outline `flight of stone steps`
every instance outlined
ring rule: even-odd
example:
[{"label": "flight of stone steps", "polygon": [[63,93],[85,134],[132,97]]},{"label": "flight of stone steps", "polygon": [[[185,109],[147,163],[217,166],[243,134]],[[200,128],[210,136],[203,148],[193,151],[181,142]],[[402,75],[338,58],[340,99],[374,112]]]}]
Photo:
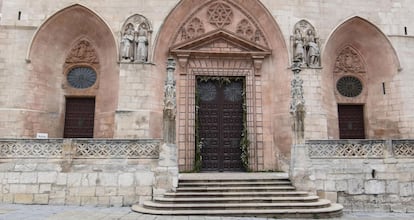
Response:
[{"label": "flight of stone steps", "polygon": [[195,174],[180,174],[178,187],[176,192],[171,192],[165,193],[163,197],[156,198],[152,201],[147,201],[140,205],[136,205],[132,207],[134,211],[147,214],[162,215],[204,215],[227,216],[249,216],[283,218],[329,218],[341,216],[343,207],[339,204],[333,204],[328,200],[320,199],[316,196],[310,195],[306,192],[296,191],[292,185],[286,173],[197,173]]}]

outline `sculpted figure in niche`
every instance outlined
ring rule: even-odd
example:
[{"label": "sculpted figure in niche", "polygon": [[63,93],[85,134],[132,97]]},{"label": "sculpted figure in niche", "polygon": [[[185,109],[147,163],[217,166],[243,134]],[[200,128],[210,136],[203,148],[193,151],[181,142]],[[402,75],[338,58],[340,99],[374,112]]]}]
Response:
[{"label": "sculpted figure in niche", "polygon": [[147,29],[146,31],[147,28],[145,23],[142,23],[139,27],[138,29],[136,41],[137,46],[136,53],[136,60],[140,62],[145,62],[147,61],[148,53],[148,48]]},{"label": "sculpted figure in niche", "polygon": [[310,28],[307,32],[306,41],[306,43],[305,47],[307,52],[307,58],[306,63],[307,63],[309,67],[315,67],[319,66],[320,56],[320,50],[315,36],[312,30]]},{"label": "sculpted figure in niche", "polygon": [[134,41],[134,28],[132,24],[128,24],[121,41],[122,45],[121,50],[121,55],[122,59],[133,61],[134,59],[134,49],[133,45]]},{"label": "sculpted figure in niche", "polygon": [[298,27],[296,30],[295,28],[295,33],[293,37],[294,47],[294,60],[300,61],[300,63],[303,63],[305,61],[304,58],[304,45],[303,40],[304,40],[300,29]]}]

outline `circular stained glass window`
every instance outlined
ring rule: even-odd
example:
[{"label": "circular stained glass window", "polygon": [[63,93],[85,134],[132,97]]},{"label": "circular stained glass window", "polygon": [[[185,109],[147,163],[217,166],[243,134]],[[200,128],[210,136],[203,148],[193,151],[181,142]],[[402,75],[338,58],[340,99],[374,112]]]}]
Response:
[{"label": "circular stained glass window", "polygon": [[83,89],[88,88],[94,85],[96,81],[97,77],[97,75],[95,71],[91,68],[87,67],[76,67],[72,69],[71,69],[67,75],[67,80],[70,86],[71,86],[78,89]]},{"label": "circular stained glass window", "polygon": [[362,90],[363,90],[363,86],[360,80],[357,78],[353,76],[344,76],[338,80],[336,86],[338,91],[342,96],[349,97],[355,97],[361,94]]}]

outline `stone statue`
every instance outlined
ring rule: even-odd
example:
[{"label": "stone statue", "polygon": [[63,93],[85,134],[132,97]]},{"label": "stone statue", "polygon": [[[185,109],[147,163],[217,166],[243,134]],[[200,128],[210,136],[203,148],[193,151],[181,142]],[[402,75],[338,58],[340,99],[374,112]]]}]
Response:
[{"label": "stone statue", "polygon": [[293,37],[294,47],[294,60],[297,60],[301,62],[302,64],[305,60],[304,59],[304,47],[302,34],[300,29],[296,29]]},{"label": "stone statue", "polygon": [[133,25],[132,24],[128,24],[121,41],[122,45],[121,51],[121,55],[122,59],[134,61],[133,51],[134,31]]},{"label": "stone statue", "polygon": [[320,50],[314,34],[312,30],[310,28],[307,32],[306,42],[306,46],[305,47],[307,51],[307,57],[306,62],[309,67],[315,67],[319,66],[320,56]]},{"label": "stone statue", "polygon": [[148,47],[147,28],[145,23],[144,23],[140,25],[140,26],[137,33],[136,44],[137,42],[136,56],[135,56],[137,61],[140,62],[145,62],[147,61],[148,53]]}]

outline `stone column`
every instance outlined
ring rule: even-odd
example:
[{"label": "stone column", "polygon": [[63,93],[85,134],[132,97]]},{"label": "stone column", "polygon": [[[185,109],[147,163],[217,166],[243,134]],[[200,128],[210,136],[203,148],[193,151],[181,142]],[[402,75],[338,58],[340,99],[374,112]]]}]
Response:
[{"label": "stone column", "polygon": [[293,183],[298,189],[303,190],[310,191],[314,191],[314,186],[311,180],[311,174],[309,160],[305,143],[304,134],[304,120],[306,112],[305,108],[305,104],[303,88],[303,81],[300,76],[301,68],[301,60],[294,60],[292,66],[293,78],[291,82],[291,98],[290,111],[292,118],[292,130],[294,135],[294,139],[291,150],[290,177]]},{"label": "stone column", "polygon": [[292,116],[293,122],[292,128],[294,135],[294,144],[304,144],[304,120],[306,112],[305,109],[305,102],[303,94],[303,81],[299,74],[301,71],[301,64],[300,60],[295,60],[292,66],[293,78],[291,82],[291,97],[290,112]]},{"label": "stone column", "polygon": [[160,196],[164,193],[168,191],[174,191],[178,184],[178,170],[176,138],[176,84],[174,78],[174,73],[176,64],[173,58],[168,58],[167,65],[167,78],[165,82],[164,93],[163,127],[163,132],[164,142],[160,148],[158,166],[155,171],[154,196]]}]

